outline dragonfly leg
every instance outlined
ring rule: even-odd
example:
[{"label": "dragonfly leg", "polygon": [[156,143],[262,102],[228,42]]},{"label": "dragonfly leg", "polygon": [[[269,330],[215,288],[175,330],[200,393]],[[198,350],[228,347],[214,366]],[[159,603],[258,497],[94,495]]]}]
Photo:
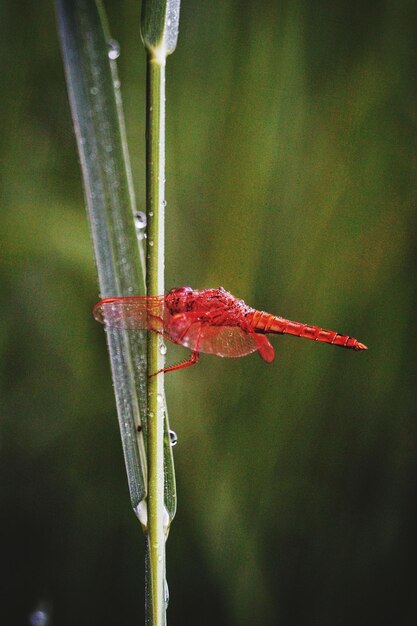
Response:
[{"label": "dragonfly leg", "polygon": [[160,370],[149,376],[149,378],[157,375],[161,373],[165,373],[179,370],[191,366],[195,364],[199,361],[199,352],[193,351],[189,359],[170,366],[166,368]]},{"label": "dragonfly leg", "polygon": [[168,335],[162,331],[156,330],[152,331],[155,332],[159,335],[164,339],[176,345],[179,345],[178,342]]}]

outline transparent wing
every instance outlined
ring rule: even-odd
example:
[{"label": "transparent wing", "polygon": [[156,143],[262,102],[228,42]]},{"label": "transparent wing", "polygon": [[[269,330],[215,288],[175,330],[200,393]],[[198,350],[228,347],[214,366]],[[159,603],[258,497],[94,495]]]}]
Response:
[{"label": "transparent wing", "polygon": [[108,327],[115,328],[133,330],[152,330],[158,332],[162,332],[165,326],[167,315],[164,296],[136,296],[132,297],[122,297],[108,298],[101,300],[94,306],[93,313],[96,320]]},{"label": "transparent wing", "polygon": [[181,314],[173,317],[170,327],[170,334],[177,342],[194,351],[212,354],[223,357],[242,357],[258,350],[261,346],[256,334],[251,332],[246,333],[238,326],[215,326],[200,320],[196,320],[195,315],[187,314]]},{"label": "transparent wing", "polygon": [[256,341],[256,337],[254,333],[245,333],[241,328],[236,326],[232,327],[228,326],[216,327],[211,326],[202,328],[200,340],[200,351],[215,354],[219,356],[232,358],[245,356],[258,350],[258,345]]}]

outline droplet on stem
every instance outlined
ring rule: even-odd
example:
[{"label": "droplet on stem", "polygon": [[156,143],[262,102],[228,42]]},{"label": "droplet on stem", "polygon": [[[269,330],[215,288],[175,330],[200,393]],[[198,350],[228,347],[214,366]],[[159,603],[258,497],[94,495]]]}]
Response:
[{"label": "droplet on stem", "polygon": [[178,441],[178,438],[176,432],[172,430],[169,430],[170,444],[172,447],[176,445]]}]

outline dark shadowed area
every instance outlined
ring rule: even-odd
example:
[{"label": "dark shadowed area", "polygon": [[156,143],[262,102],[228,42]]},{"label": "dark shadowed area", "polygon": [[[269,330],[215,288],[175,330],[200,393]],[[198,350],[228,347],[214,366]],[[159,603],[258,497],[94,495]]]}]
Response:
[{"label": "dark shadowed area", "polygon": [[[166,376],[171,425],[179,436],[175,452],[179,501],[167,548],[171,626],[338,626],[417,623],[417,496],[416,255],[417,4],[408,0],[371,2],[197,0],[183,3],[178,49],[168,62],[167,105],[167,289],[185,284],[198,288],[223,286],[256,308],[352,335],[369,346],[368,352],[358,353],[289,337],[272,338],[277,358],[269,366],[255,354],[239,360],[202,356],[198,366]],[[55,626],[131,625],[144,623],[144,541],[138,522],[131,512],[103,329],[91,316],[98,292],[78,161],[51,1],[4,1],[0,8],[0,43],[2,63],[0,158],[1,167],[0,280],[3,307],[0,319],[0,557],[3,595],[0,620],[9,626],[35,625],[36,611],[46,611]],[[139,36],[139,8],[133,0],[106,1],[112,33],[122,46],[119,67],[139,210],[144,204],[144,140],[145,56]],[[168,348],[168,364],[188,355],[186,350]]]}]

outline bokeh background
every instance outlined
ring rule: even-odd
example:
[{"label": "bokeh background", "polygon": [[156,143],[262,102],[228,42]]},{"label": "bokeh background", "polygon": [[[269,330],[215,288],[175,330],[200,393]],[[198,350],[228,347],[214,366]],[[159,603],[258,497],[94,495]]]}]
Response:
[{"label": "bokeh background", "polygon": [[[183,1],[179,45],[168,64],[167,288],[186,284],[201,288],[222,285],[255,307],[350,334],[369,345],[368,353],[358,354],[288,337],[273,339],[278,358],[269,366],[256,355],[234,361],[203,356],[198,367],[166,377],[171,424],[180,439],[175,449],[179,503],[168,544],[168,572],[171,597],[168,618],[170,625],[282,626],[417,623],[417,562],[416,291],[416,79],[417,7],[415,2],[279,0]],[[52,625],[143,624],[143,538],[129,501],[103,330],[92,318],[91,309],[98,292],[52,2],[4,1],[0,8],[1,85],[0,346],[0,564],[3,582],[0,615],[9,626],[28,624],[34,610],[47,610]],[[106,1],[113,36],[122,44],[119,65],[139,209],[144,202],[144,55],[139,36],[139,6],[132,0]]]}]

